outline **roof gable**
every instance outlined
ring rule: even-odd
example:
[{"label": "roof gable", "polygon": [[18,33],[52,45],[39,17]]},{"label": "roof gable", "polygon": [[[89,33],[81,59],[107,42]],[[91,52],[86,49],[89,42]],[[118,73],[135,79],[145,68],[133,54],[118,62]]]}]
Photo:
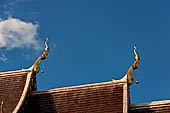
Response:
[{"label": "roof gable", "polygon": [[18,70],[20,71],[3,72],[0,73],[0,101],[4,103],[2,107],[4,112],[5,113],[17,113],[18,111],[21,107],[23,102],[24,102],[25,96],[27,92],[31,78],[32,74],[32,71],[30,70]]},{"label": "roof gable", "polygon": [[34,92],[31,95],[31,105],[32,105],[30,110],[32,109],[31,113],[49,113],[53,112],[66,113],[76,113],[74,112],[81,113],[91,113],[100,112],[105,113],[103,112],[122,113],[128,113],[124,111],[124,107],[127,111],[127,103],[125,106],[124,99],[128,97],[124,96],[126,93],[124,86],[126,85],[126,82],[116,82],[110,81],[112,82],[108,82],[93,84],[85,85],[70,87],[53,89],[51,90],[42,91]]}]

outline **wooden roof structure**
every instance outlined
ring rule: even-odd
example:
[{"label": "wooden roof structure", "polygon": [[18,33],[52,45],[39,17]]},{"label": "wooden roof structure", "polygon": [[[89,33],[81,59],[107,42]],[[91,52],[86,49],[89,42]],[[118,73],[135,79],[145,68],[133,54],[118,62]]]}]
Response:
[{"label": "wooden roof structure", "polygon": [[109,81],[111,82],[106,82],[93,84],[83,85],[70,87],[60,88],[43,91],[38,91],[32,92],[30,100],[32,104],[31,105],[31,113],[127,113],[128,107],[128,101],[123,101],[127,99],[127,82],[123,81]]},{"label": "wooden roof structure", "polygon": [[134,51],[136,60],[133,64],[129,69],[127,73],[122,79],[118,80],[114,80],[106,82],[91,84],[76,86],[60,88],[53,89],[42,91],[37,91],[36,75],[38,74],[39,70],[39,65],[40,61],[46,59],[49,50],[48,43],[48,37],[45,43],[46,46],[45,51],[36,61],[33,66],[28,69],[24,69],[15,71],[4,72],[0,72],[0,113],[170,113],[170,100],[161,101],[157,101],[148,103],[130,104],[129,89],[130,85],[132,85],[133,81],[132,71],[138,68],[139,61],[139,57],[136,51],[136,46],[134,47]]}]

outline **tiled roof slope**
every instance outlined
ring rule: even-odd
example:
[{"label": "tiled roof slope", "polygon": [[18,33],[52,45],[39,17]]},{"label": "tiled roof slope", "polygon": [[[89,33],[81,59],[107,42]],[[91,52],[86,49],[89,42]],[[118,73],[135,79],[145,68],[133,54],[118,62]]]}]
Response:
[{"label": "tiled roof slope", "polygon": [[24,101],[26,93],[27,93],[29,83],[31,76],[31,70],[18,70],[20,71],[3,72],[0,73],[0,104],[3,100],[3,109],[4,113],[17,113],[21,107]]},{"label": "tiled roof slope", "polygon": [[43,91],[33,92],[31,95],[31,106],[30,110],[32,110],[31,113],[127,113],[127,102],[123,100],[127,100],[127,90],[126,83],[120,82],[116,82],[116,83],[112,81],[113,82],[108,82],[93,84],[78,86],[62,88],[55,89]]},{"label": "tiled roof slope", "polygon": [[162,101],[155,101],[148,103],[134,104],[131,105],[129,113],[170,113],[170,100],[166,100]]}]

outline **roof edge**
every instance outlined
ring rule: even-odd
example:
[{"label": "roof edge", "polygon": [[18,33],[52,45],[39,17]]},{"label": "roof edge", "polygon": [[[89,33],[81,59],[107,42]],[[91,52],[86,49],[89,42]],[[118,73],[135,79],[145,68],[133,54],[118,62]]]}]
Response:
[{"label": "roof edge", "polygon": [[1,72],[0,71],[0,76],[11,75],[13,75],[15,73],[24,73],[31,72],[32,68],[31,66],[31,68],[18,70],[13,71]]},{"label": "roof edge", "polygon": [[33,68],[32,67],[27,70],[32,70],[28,73],[27,77],[24,89],[19,101],[17,105],[12,113],[17,113],[23,104],[29,89],[30,84],[32,76],[33,76]]},{"label": "roof edge", "polygon": [[82,85],[67,87],[57,88],[46,90],[40,91],[36,92],[38,91],[32,92],[31,96],[32,95],[41,94],[50,93],[57,92],[65,90],[72,90],[76,88],[87,88],[91,86],[97,87],[98,86],[103,85],[107,84],[106,85],[110,83],[112,83],[116,85],[116,84],[119,85],[123,85],[127,83],[127,82],[121,79],[122,80],[114,80],[106,82],[96,83]]},{"label": "roof edge", "polygon": [[170,107],[170,100],[162,100],[160,101],[156,101],[145,103],[132,104],[130,105],[131,109],[140,109],[147,108],[150,107],[148,108],[155,107],[159,107],[164,106],[168,104],[169,104]]}]

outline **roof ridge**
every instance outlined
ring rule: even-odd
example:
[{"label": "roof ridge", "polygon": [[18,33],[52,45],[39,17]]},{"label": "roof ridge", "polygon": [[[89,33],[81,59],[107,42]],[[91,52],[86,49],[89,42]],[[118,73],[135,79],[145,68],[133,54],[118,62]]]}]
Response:
[{"label": "roof ridge", "polygon": [[72,90],[76,90],[78,88],[83,88],[81,89],[85,88],[84,89],[95,87],[96,88],[97,87],[101,87],[101,85],[105,85],[105,86],[109,84],[114,84],[115,86],[118,85],[122,85],[126,82],[122,81],[118,80],[119,81],[114,80],[116,81],[112,81],[97,83],[88,84],[75,86],[68,87],[56,88],[47,90],[37,91],[32,92],[32,94],[30,95],[43,94],[57,92],[68,91]]},{"label": "roof ridge", "polygon": [[157,107],[170,106],[170,100],[162,100],[160,101],[156,101],[145,103],[132,104],[130,105],[131,109],[141,109],[151,107]]},{"label": "roof ridge", "polygon": [[21,74],[31,72],[31,70],[29,69],[21,69],[23,70],[12,71],[4,72],[0,72],[0,76],[12,75],[16,74],[20,74],[23,73]]}]

